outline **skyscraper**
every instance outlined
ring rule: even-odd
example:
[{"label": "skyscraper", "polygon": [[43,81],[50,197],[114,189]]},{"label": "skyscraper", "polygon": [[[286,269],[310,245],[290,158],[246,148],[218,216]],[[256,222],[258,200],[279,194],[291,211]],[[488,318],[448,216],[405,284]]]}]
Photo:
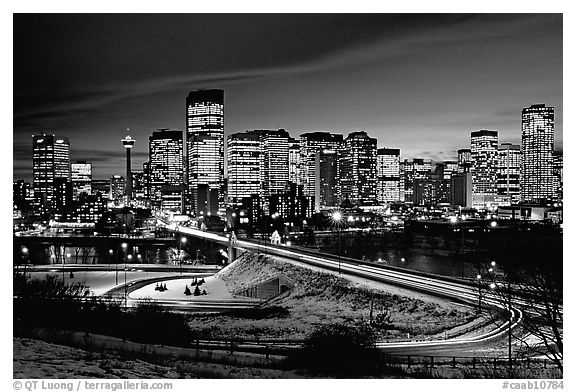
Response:
[{"label": "skyscraper", "polygon": [[92,189],[92,164],[88,162],[84,161],[78,161],[71,164],[71,179],[73,183],[74,195],[73,197],[77,199],[80,194],[84,192],[91,195]]},{"label": "skyscraper", "polygon": [[31,184],[26,182],[23,180],[18,180],[13,182],[13,210],[17,210],[21,212],[25,212],[29,211],[32,207],[33,202],[34,198],[33,192]]},{"label": "skyscraper", "polygon": [[318,211],[323,207],[336,207],[338,204],[338,165],[339,153],[334,149],[321,149],[316,152],[316,157],[315,161],[316,165],[314,173],[316,177],[314,181],[315,189],[314,209]]},{"label": "skyscraper", "polygon": [[471,168],[473,192],[472,190],[473,203],[473,207],[478,208],[491,208],[496,206],[497,184],[498,144],[498,131],[480,130],[471,133],[471,150],[472,166]]},{"label": "skyscraper", "polygon": [[125,180],[123,176],[117,175],[113,175],[110,179],[110,200],[118,201],[122,199],[125,194]]},{"label": "skyscraper", "polygon": [[343,143],[339,160],[340,197],[342,202],[348,199],[352,204],[363,205],[372,205],[376,204],[376,185],[377,139],[370,136],[364,131],[350,133]]},{"label": "skyscraper", "polygon": [[509,143],[502,143],[498,149],[497,183],[497,195],[498,193],[497,203],[502,206],[516,204],[520,201],[520,189],[521,167],[521,153],[520,146]]},{"label": "skyscraper", "polygon": [[445,161],[437,164],[436,169],[436,174],[442,178],[443,179],[447,180],[451,180],[452,176],[457,173],[459,169],[459,165],[458,162],[454,161]]},{"label": "skyscraper", "polygon": [[182,137],[182,132],[176,130],[160,129],[152,134],[149,138],[149,177],[150,196],[152,203],[155,207],[160,208],[162,204],[162,194],[169,192],[173,198],[174,188],[178,186],[181,196],[184,189],[183,184],[183,165],[182,152],[183,148]]},{"label": "skyscraper", "polygon": [[338,152],[344,137],[340,134],[333,134],[326,132],[312,132],[310,133],[305,133],[300,135],[301,160],[301,182],[304,186],[304,195],[309,196],[315,196],[315,199],[319,197],[315,195],[316,189],[315,182],[317,177],[316,172],[316,157],[318,152],[322,150],[333,150]]},{"label": "skyscraper", "polygon": [[297,139],[289,138],[288,144],[289,152],[289,164],[288,162],[289,170],[289,181],[298,185],[302,185],[302,181],[301,170],[302,163],[300,147],[300,141]]},{"label": "skyscraper", "polygon": [[186,99],[186,147],[187,175],[184,176],[187,183],[191,200],[189,212],[196,214],[198,209],[198,186],[203,185],[208,185],[209,192],[217,192],[219,206],[211,206],[210,210],[217,210],[224,207],[224,196],[222,192],[224,173],[224,91],[219,89],[191,91]]},{"label": "skyscraper", "polygon": [[549,198],[553,197],[554,188],[553,169],[554,122],[554,107],[548,107],[544,104],[535,104],[522,110],[522,175],[521,198],[524,201],[532,201]]},{"label": "skyscraper", "polygon": [[400,198],[407,202],[414,202],[414,181],[418,179],[427,179],[431,173],[432,163],[430,159],[415,158],[410,160],[406,159],[400,163]]},{"label": "skyscraper", "polygon": [[244,132],[230,135],[228,138],[227,148],[228,170],[228,197],[231,204],[239,203],[242,198],[249,197],[253,194],[261,194],[262,189],[261,182],[261,152],[260,139],[259,135],[253,132]]},{"label": "skyscraper", "polygon": [[268,196],[280,193],[284,193],[289,177],[289,149],[288,144],[289,134],[283,129],[277,130],[262,130],[254,131],[260,135],[262,168],[261,175],[263,191],[264,196]]},{"label": "skyscraper", "polygon": [[377,199],[379,203],[386,203],[400,201],[400,149],[382,148],[377,150]]},{"label": "skyscraper", "polygon": [[70,167],[70,144],[68,138],[41,133],[38,135],[33,135],[33,186],[35,197],[35,204],[43,207],[49,210],[54,207],[53,201],[54,197],[54,181],[58,178],[63,178],[69,181],[71,176]]},{"label": "skyscraper", "polygon": [[563,202],[563,152],[555,151],[553,155],[553,167],[554,189],[554,195],[553,197],[555,201]]},{"label": "skyscraper", "polygon": [[458,152],[458,172],[461,173],[465,172],[469,172],[472,164],[471,151],[470,149],[459,149]]}]

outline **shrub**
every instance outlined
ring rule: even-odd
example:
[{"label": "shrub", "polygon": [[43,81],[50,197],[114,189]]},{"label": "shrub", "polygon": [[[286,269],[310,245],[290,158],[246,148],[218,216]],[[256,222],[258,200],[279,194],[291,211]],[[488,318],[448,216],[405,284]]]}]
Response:
[{"label": "shrub", "polygon": [[383,354],[375,347],[376,337],[372,328],[364,324],[358,325],[332,324],[318,327],[307,337],[301,349],[295,351],[288,356],[288,365],[303,369],[313,373],[341,377],[359,376],[379,373],[384,369],[383,362]]}]

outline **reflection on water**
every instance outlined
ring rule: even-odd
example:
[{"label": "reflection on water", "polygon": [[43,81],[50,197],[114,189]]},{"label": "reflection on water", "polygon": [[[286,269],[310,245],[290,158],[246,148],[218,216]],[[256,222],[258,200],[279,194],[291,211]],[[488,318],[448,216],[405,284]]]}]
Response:
[{"label": "reflection on water", "polygon": [[29,245],[28,248],[30,263],[39,265],[60,264],[111,264],[120,263],[157,264],[173,264],[178,262],[178,250],[167,246],[132,246],[125,250],[120,248],[111,250],[107,247],[88,247],[36,245]]}]

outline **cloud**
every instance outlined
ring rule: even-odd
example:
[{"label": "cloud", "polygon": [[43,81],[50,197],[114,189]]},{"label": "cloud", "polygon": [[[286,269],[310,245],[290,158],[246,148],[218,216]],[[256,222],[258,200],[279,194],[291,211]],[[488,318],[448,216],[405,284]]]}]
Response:
[{"label": "cloud", "polygon": [[[373,37],[368,44],[356,42],[342,49],[310,56],[300,62],[287,65],[272,64],[266,67],[256,67],[212,73],[199,73],[169,77],[159,77],[127,83],[113,83],[106,85],[90,86],[84,83],[81,89],[61,93],[53,97],[45,93],[21,93],[15,95],[15,125],[20,126],[28,126],[37,124],[30,119],[38,119],[38,124],[42,124],[44,119],[61,118],[74,114],[88,114],[99,110],[102,106],[124,100],[180,89],[194,89],[203,87],[244,83],[266,78],[326,71],[361,64],[368,64],[390,59],[420,53],[423,49],[432,51],[434,46],[467,45],[472,45],[479,40],[496,39],[508,36],[513,32],[535,23],[540,19],[527,16],[505,21],[498,17],[482,17],[464,15],[455,17],[442,23],[427,23],[424,27],[411,32],[383,35],[378,38]],[[457,24],[462,34],[454,34],[453,30]],[[52,105],[46,102],[57,102]]]}]

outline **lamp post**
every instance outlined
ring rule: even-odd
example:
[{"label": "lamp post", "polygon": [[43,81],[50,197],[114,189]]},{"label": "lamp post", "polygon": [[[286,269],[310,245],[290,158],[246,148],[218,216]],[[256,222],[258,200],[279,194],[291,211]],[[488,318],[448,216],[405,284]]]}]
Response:
[{"label": "lamp post", "polygon": [[115,269],[115,273],[116,279],[115,278],[116,284],[117,286],[118,284],[118,252],[121,246],[124,252],[125,251],[128,245],[124,241],[118,249],[116,257]]},{"label": "lamp post", "polygon": [[180,275],[182,275],[182,245],[186,243],[187,242],[187,238],[182,236],[179,242],[179,259]]},{"label": "lamp post", "polygon": [[113,256],[114,251],[112,250],[114,249],[109,249],[108,254],[109,252],[109,263],[108,263],[109,265],[108,270],[110,270],[111,260]]},{"label": "lamp post", "polygon": [[[23,246],[21,250],[23,256],[22,257],[23,261],[25,261],[29,251],[27,247]],[[27,261],[25,263],[24,271],[24,275],[26,275],[26,271]]]},{"label": "lamp post", "polygon": [[337,227],[338,237],[338,272],[340,275],[341,271],[341,242],[340,225],[342,218],[342,214],[340,211],[336,211],[332,214],[332,218],[335,223]]},{"label": "lamp post", "polygon": [[482,303],[481,283],[482,276],[479,274],[477,274],[476,278],[478,282],[478,289],[479,297],[478,308],[478,312],[481,313]]},{"label": "lamp post", "polygon": [[[125,308],[127,308],[127,267],[125,262],[124,269],[124,298]],[[132,255],[128,253],[127,258],[129,262],[132,258]]]}]

